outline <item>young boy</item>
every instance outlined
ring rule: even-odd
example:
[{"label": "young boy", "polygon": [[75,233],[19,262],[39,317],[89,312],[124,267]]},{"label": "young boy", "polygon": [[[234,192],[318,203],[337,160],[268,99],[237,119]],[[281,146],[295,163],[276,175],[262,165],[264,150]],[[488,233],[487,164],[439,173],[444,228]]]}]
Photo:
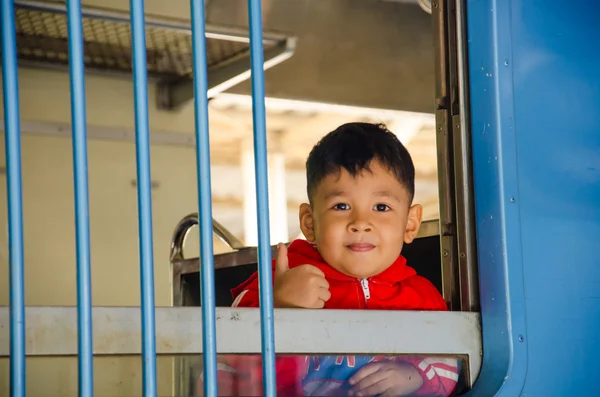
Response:
[{"label": "young boy", "polygon": [[[414,193],[414,167],[409,153],[396,137],[382,125],[363,123],[350,123],[341,126],[323,138],[312,150],[307,160],[307,187],[309,203],[300,205],[299,216],[301,230],[306,239],[293,241],[288,248],[281,244],[274,265],[274,307],[281,308],[396,310],[447,310],[444,300],[434,286],[408,266],[401,252],[404,243],[411,243],[416,236],[422,219],[422,206],[412,204]],[[458,377],[457,360],[431,357],[412,357],[316,356],[304,359],[284,357],[277,358],[278,396],[331,396],[335,395],[368,396],[447,396],[454,390]],[[219,379],[220,395],[261,395],[261,379],[260,357],[237,356],[220,363]],[[250,279],[232,291],[234,298],[234,307],[259,307],[258,276],[256,272]]]}]

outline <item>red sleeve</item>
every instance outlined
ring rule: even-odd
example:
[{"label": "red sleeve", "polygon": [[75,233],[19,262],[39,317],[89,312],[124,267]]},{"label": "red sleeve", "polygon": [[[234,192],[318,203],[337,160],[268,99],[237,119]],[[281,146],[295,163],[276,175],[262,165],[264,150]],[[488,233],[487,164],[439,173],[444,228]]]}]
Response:
[{"label": "red sleeve", "polygon": [[408,356],[399,356],[396,360],[413,365],[419,372],[423,380],[423,386],[412,395],[416,396],[437,397],[446,397],[451,395],[457,385],[459,374],[459,361],[455,358]]},{"label": "red sleeve", "polygon": [[[258,354],[252,355],[228,355],[220,357],[218,368],[218,387],[220,396],[259,396],[263,395],[262,374],[262,357]],[[276,357],[277,396],[289,397],[301,395],[302,389],[301,381],[307,369],[307,363],[304,357],[294,356]],[[232,290],[233,302],[232,307],[248,307],[255,308],[259,307],[258,272],[255,272],[248,280]]]},{"label": "red sleeve", "polygon": [[[454,390],[458,382],[459,370],[459,363],[458,359],[450,357],[410,356],[399,356],[396,360],[410,364],[416,368],[421,375],[423,382],[423,386],[416,392],[412,395],[418,396],[437,397],[445,397],[450,395]],[[447,306],[442,296],[432,283],[428,280],[420,276],[415,276],[410,278],[409,286],[419,295],[419,304],[412,310],[448,311]]]},{"label": "red sleeve", "polygon": [[[258,271],[256,271],[243,283],[231,290],[232,296],[234,300],[232,306],[233,307],[250,307],[255,308],[259,307],[259,284]],[[274,278],[275,266],[275,262],[273,259],[272,266],[273,276]]]},{"label": "red sleeve", "polygon": [[[262,357],[258,354],[255,355],[231,355],[219,356],[217,371],[218,396],[238,396],[251,397],[263,395],[262,372]],[[302,357],[281,357],[276,359],[277,397],[294,397],[302,395],[302,378],[305,374],[308,366],[307,360]],[[198,382],[197,389],[198,395],[202,397],[203,380],[201,376]]]}]

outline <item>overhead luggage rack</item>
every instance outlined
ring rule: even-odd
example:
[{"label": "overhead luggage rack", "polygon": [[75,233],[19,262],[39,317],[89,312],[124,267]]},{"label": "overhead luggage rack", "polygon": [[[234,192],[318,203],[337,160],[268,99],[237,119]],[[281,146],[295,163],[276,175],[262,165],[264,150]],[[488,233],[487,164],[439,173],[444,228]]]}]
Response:
[{"label": "overhead luggage rack", "polygon": [[[173,109],[193,98],[192,79],[192,43],[190,25],[186,22],[146,17],[146,36],[148,77],[159,84],[158,106],[163,109]],[[65,2],[17,0],[15,4],[18,63],[25,66],[68,69],[67,15]],[[130,21],[128,13],[96,8],[84,7],[82,11],[83,23],[84,61],[87,70],[113,75],[131,75],[132,59]],[[250,77],[250,50],[248,34],[246,30],[210,25],[206,25],[209,96],[213,96]],[[263,37],[265,68],[272,67],[293,55],[295,39],[278,34],[264,32]]]}]

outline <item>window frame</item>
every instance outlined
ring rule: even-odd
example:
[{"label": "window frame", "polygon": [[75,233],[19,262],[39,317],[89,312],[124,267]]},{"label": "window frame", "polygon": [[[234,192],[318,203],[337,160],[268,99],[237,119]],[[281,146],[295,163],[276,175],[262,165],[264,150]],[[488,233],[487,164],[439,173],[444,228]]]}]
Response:
[{"label": "window frame", "polygon": [[438,182],[440,201],[440,225],[443,285],[443,295],[450,310],[457,311],[479,311],[479,295],[474,203],[471,140],[469,118],[469,91],[467,71],[466,30],[463,0],[434,0],[432,4],[432,9],[435,55],[435,85],[436,107],[435,111],[438,161]]},{"label": "window frame", "polygon": [[[322,318],[311,311],[291,311],[280,309],[274,309],[276,332],[276,352],[284,354],[300,353],[339,354],[379,353],[384,354],[429,354],[434,355],[457,354],[458,350],[462,350],[460,339],[466,337],[476,346],[460,354],[467,356],[468,387],[473,387],[481,369],[483,355],[480,308],[472,158],[470,127],[469,94],[465,7],[462,0],[433,0],[432,5],[433,28],[435,41],[436,90],[436,107],[435,111],[438,153],[438,179],[440,195],[440,217],[438,221],[425,223],[419,237],[432,234],[432,225],[436,224],[433,233],[440,236],[442,275],[442,293],[449,307],[450,312],[383,312],[361,311],[360,316],[373,316],[366,327],[372,330],[391,329],[396,331],[394,340],[407,338],[410,343],[400,346],[384,343],[380,345],[371,339],[387,340],[384,338],[369,338],[366,329],[348,331],[341,340],[347,342],[351,337],[351,351],[334,349],[324,340],[318,339],[299,350],[295,350],[297,340],[286,333],[282,338],[282,319],[298,326],[305,327],[307,323],[299,321],[307,313],[314,314],[306,319],[310,325],[315,320],[323,329],[331,331],[336,327],[336,321],[343,319],[346,311],[329,312]],[[198,265],[191,260],[184,260],[181,249],[170,258],[179,262],[179,266],[173,268],[173,306],[185,305],[185,297],[181,296],[180,273],[198,272]],[[454,338],[436,346],[436,351],[428,350],[426,334],[427,326],[426,321],[431,321]],[[248,263],[252,260],[256,261],[256,248],[244,248],[227,257],[227,253],[219,261]],[[251,351],[230,349],[217,342],[218,352],[260,353],[260,346],[254,346]],[[410,321],[410,331],[405,336],[396,330],[405,321]],[[228,308],[217,308],[218,326],[222,315],[232,315]],[[257,309],[240,309],[253,311],[256,317],[254,324],[259,324]],[[185,367],[186,359],[182,358],[176,365]],[[464,331],[454,333],[462,329],[462,320],[466,321]],[[186,239],[180,236],[175,238],[182,242]],[[215,263],[217,269],[225,263]],[[184,390],[175,389],[179,395]],[[260,339],[260,327],[256,339]],[[277,254],[273,248],[272,258]],[[295,328],[290,328],[292,336]],[[180,383],[185,386],[183,378]]]},{"label": "window frame", "polygon": [[[484,348],[487,355],[470,347],[469,363],[471,379],[477,379],[480,368],[472,364],[478,359],[485,369],[469,395],[494,395],[517,395],[523,386],[527,365],[527,340],[524,301],[520,230],[519,202],[514,123],[512,84],[500,84],[512,80],[511,31],[511,3],[487,0],[470,3],[468,24],[470,60],[463,59],[462,81],[455,86],[463,89],[463,96],[457,102],[466,105],[468,90],[471,95],[471,113],[457,113],[450,107],[440,109],[441,135],[445,134],[445,140],[452,130],[458,114],[459,127],[454,131],[468,131],[469,119],[474,126],[482,122],[489,126],[488,137],[475,139],[463,134],[463,141],[452,141],[453,159],[457,160],[456,149],[464,150],[472,142],[472,155],[463,157],[485,163],[488,157],[497,155],[498,161],[484,169],[473,170],[473,185],[467,189],[477,201],[476,216],[464,219],[478,220],[483,227],[476,228],[478,254],[469,254],[469,266],[461,267],[456,255],[460,258],[461,241],[470,241],[458,221],[448,232],[445,221],[441,227],[442,243],[451,247],[446,264],[447,274],[460,274],[460,269],[475,269],[479,274],[468,273],[486,287],[479,297],[481,314],[474,312],[360,312],[361,316],[374,316],[370,322],[359,321],[355,331],[344,330],[344,340],[351,340],[352,353],[373,352],[385,338],[372,338],[374,330],[394,333],[394,339],[403,340],[403,354],[419,354],[422,345],[412,343],[419,340],[427,348],[420,328],[433,326],[424,320],[433,321],[435,328],[431,332],[444,332],[445,337],[453,337],[441,347],[447,351],[468,341]],[[26,307],[27,356],[77,355],[76,338],[76,308]],[[320,312],[276,309],[276,347],[279,353],[289,352],[297,342],[295,333],[301,320],[321,319],[314,325],[323,330],[350,314],[356,319],[356,311],[336,311]],[[109,354],[135,354],[134,347],[140,345],[140,308],[108,308],[94,307],[93,311],[95,352],[101,353],[101,334],[114,334],[115,329],[100,317],[102,313],[120,318],[117,328],[127,330],[134,342],[130,345],[122,338]],[[189,320],[202,315],[197,308],[156,308],[158,329],[170,337],[164,340],[157,338],[157,352],[164,355],[163,342],[178,342],[184,329],[190,329],[200,347],[202,323]],[[260,335],[259,311],[255,309],[236,309],[218,308],[217,313],[218,330],[223,332],[246,333],[249,325]],[[464,2],[460,0],[456,3],[434,0],[432,6],[439,18],[454,13],[462,19],[464,29]],[[0,308],[0,357],[8,357],[10,314],[8,308]],[[492,71],[490,78],[466,81],[466,64],[471,72],[483,67]],[[445,161],[446,173],[468,175],[468,166],[454,160],[452,167]],[[226,352],[237,339],[219,337],[218,351]],[[328,352],[329,338],[316,339],[319,354]],[[444,203],[448,215],[461,204],[451,198]],[[469,319],[463,335],[456,334],[459,319]],[[245,347],[260,354],[260,337]],[[497,258],[478,266],[475,262],[475,255],[481,258]],[[411,331],[406,340],[400,337],[399,329]],[[461,68],[458,59],[454,67],[448,60],[448,70]],[[169,354],[181,353],[187,348],[179,346]],[[393,354],[393,345],[386,345],[384,353]],[[444,8],[444,4],[456,4],[455,10]],[[483,183],[486,179],[494,181],[491,188]],[[355,338],[363,331],[371,337]],[[466,37],[457,41],[466,44]],[[282,323],[288,314],[290,321]],[[472,293],[466,301],[474,300]],[[497,221],[484,223],[489,218]],[[403,328],[404,323],[412,326]]]}]

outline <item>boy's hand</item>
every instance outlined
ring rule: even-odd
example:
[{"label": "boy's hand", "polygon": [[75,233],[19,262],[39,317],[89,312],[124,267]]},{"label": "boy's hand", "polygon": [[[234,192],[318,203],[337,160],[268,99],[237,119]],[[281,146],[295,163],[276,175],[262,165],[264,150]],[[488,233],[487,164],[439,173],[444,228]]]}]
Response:
[{"label": "boy's hand", "polygon": [[323,308],[325,303],[331,296],[329,289],[329,284],[325,278],[323,271],[312,265],[303,265],[290,269],[288,264],[287,247],[283,244],[279,244],[276,265],[276,270],[274,278],[274,306],[280,308]]},{"label": "boy's hand", "polygon": [[360,369],[355,375],[350,378],[349,382],[352,387],[349,392],[349,396],[372,396],[389,397],[406,396],[420,389],[423,384],[423,380],[418,370],[409,364],[390,361],[382,361],[369,364]]}]

